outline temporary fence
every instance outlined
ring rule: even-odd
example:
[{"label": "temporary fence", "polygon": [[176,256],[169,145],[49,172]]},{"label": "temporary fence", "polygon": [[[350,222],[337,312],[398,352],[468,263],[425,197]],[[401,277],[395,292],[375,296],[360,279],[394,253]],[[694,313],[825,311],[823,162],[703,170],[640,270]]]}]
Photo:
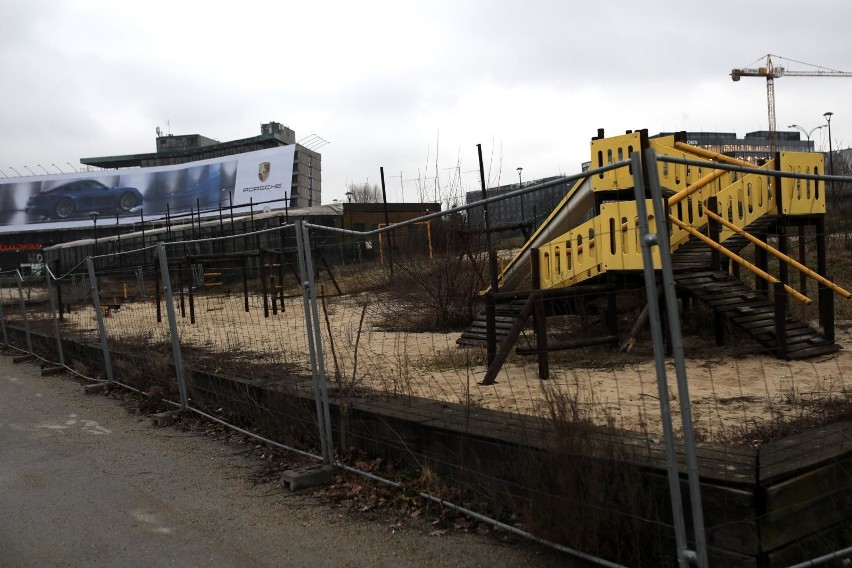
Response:
[{"label": "temporary fence", "polygon": [[[758,447],[795,430],[820,432],[786,444],[822,448],[843,432],[816,428],[844,415],[851,391],[845,354],[803,361],[780,360],[770,348],[745,347],[743,335],[728,327],[720,339],[713,313],[694,299],[676,295],[670,267],[652,271],[653,255],[669,259],[668,232],[641,220],[666,218],[658,181],[650,174],[646,188],[638,156],[634,157],[637,196],[652,195],[649,212],[640,211],[632,233],[650,270],[559,296],[542,294],[539,303],[549,314],[544,337],[534,323],[514,329],[519,338],[492,380],[484,380],[494,356],[488,350],[485,320],[490,261],[507,260],[522,242],[516,232],[485,232],[469,222],[470,208],[462,207],[366,232],[297,220],[261,230],[233,230],[239,219],[200,237],[163,238],[139,249],[90,255],[74,267],[47,264],[45,274],[23,277],[16,271],[0,273],[0,316],[5,344],[92,379],[124,385],[158,401],[226,423],[275,444],[354,471],[361,452],[418,467],[416,477],[384,481],[411,486],[426,497],[602,565],[654,565],[664,559],[682,565],[731,565],[732,558],[758,558],[767,565],[783,565],[784,559],[821,558],[830,539],[821,528],[788,541],[766,542],[764,535],[784,513],[808,507],[769,489],[779,508],[752,508]],[[811,500],[830,505],[837,532],[848,526],[847,487],[842,484]],[[648,304],[653,340],[637,342],[628,354],[617,349]],[[509,334],[525,308],[523,294],[496,307],[500,334]],[[806,259],[822,234],[807,226],[787,250],[790,256]],[[805,458],[838,476],[846,475],[846,455],[833,460]],[[828,236],[829,254],[844,255],[847,226]],[[622,163],[566,178],[562,183],[627,165]],[[791,306],[788,313],[815,320],[817,314]],[[771,480],[788,483],[795,475],[785,470]],[[543,368],[541,336],[551,348]],[[841,327],[836,341],[846,343],[848,331]],[[763,235],[773,243],[787,235]]]}]

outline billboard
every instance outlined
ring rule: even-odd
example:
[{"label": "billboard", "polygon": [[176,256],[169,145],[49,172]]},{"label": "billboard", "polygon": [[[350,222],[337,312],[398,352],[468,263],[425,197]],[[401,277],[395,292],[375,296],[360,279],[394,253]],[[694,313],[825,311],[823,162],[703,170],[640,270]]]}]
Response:
[{"label": "billboard", "polygon": [[200,209],[207,210],[280,200],[273,208],[285,206],[292,178],[295,145],[280,147],[178,165],[25,177],[0,180],[0,233],[31,230],[83,227],[91,225],[94,214],[105,223],[134,223],[143,218],[150,220]]}]

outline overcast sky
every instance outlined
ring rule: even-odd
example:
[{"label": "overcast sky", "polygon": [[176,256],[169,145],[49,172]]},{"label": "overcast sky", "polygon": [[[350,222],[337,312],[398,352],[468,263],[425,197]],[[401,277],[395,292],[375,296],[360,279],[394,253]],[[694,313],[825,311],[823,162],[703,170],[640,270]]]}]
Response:
[{"label": "overcast sky", "polygon": [[[262,123],[276,120],[295,130],[297,139],[316,134],[330,143],[322,147],[323,203],[344,198],[348,183],[379,183],[379,167],[384,167],[390,200],[417,200],[419,186],[427,196],[479,189],[476,144],[482,144],[490,186],[515,182],[521,165],[524,180],[577,172],[589,156],[588,141],[602,127],[610,135],[647,127],[649,132],[693,130],[743,133],[767,128],[766,80],[758,77],[731,82],[731,68],[760,66],[767,53],[832,69],[852,72],[852,2],[841,0],[718,1],[711,4],[683,1],[570,2],[566,0],[289,1],[251,1],[0,0],[0,171],[11,177],[13,172],[70,170],[83,157],[154,152],[156,126],[175,135],[197,133],[222,141],[256,136]],[[794,123],[809,129],[824,123],[823,113],[831,110],[834,148],[852,146],[852,78],[782,77],[775,82],[778,129]],[[824,128],[814,133],[818,149],[829,144]],[[802,63],[775,61],[791,70],[813,70]]]}]

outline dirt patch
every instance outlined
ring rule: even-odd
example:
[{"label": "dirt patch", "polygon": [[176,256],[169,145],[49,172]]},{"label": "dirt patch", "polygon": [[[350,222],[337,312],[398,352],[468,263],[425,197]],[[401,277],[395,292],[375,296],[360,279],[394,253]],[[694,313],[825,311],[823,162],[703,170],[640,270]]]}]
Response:
[{"label": "dirt patch", "polygon": [[[318,313],[327,373],[332,389],[401,397],[412,396],[524,414],[540,414],[546,401],[534,358],[511,357],[492,386],[479,385],[486,372],[484,350],[457,347],[458,333],[410,333],[390,331],[382,327],[384,296],[367,292],[326,298]],[[696,430],[701,439],[723,441],[745,437],[756,425],[798,420],[820,404],[837,405],[849,400],[852,356],[847,348],[852,342],[852,321],[838,321],[837,341],[844,349],[831,356],[802,361],[783,361],[766,354],[743,354],[743,344],[732,348],[717,348],[700,334],[687,337],[687,374]],[[213,371],[220,369],[266,383],[284,375],[310,377],[310,348],[305,331],[304,305],[301,298],[287,298],[265,317],[262,297],[250,295],[248,312],[242,296],[195,298],[195,323],[178,309],[177,322],[185,361]],[[554,355],[549,384],[575,392],[593,422],[651,434],[661,433],[657,376],[649,347],[637,348],[634,354],[618,354],[599,348]],[[156,304],[150,300],[124,303],[105,320],[109,339],[131,344],[143,351],[153,344],[171,344],[165,306],[161,306],[161,321],[157,323]],[[96,325],[92,307],[85,307],[68,313],[62,327],[70,332],[91,329]],[[676,401],[677,393],[673,361],[667,363],[670,400]],[[171,357],[161,350],[151,356]]]}]

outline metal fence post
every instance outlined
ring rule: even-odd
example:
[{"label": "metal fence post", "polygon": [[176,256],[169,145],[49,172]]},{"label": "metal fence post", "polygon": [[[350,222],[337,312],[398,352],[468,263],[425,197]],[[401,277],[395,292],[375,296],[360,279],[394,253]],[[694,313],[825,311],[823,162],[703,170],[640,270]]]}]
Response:
[{"label": "metal fence post", "polygon": [[102,353],[108,382],[114,382],[113,370],[103,315],[103,311],[100,300],[97,279],[95,273],[94,265],[91,255],[86,258],[89,277],[90,289],[92,296],[92,300],[96,315]]},{"label": "metal fence post", "polygon": [[25,333],[27,352],[32,355],[33,351],[32,342],[27,313],[25,303],[23,291],[23,280],[20,272],[16,270],[17,283],[18,285],[19,299]]},{"label": "metal fence post", "polygon": [[2,327],[3,345],[3,349],[9,346],[7,326],[6,324],[5,313],[3,306],[2,291],[2,285],[0,285],[0,327]]},{"label": "metal fence post", "polygon": [[[679,564],[684,568],[695,561],[700,568],[708,568],[708,560],[694,437],[692,427],[692,417],[683,352],[683,343],[678,316],[668,231],[667,212],[664,208],[659,183],[655,153],[649,149],[646,153],[647,173],[656,227],[654,233],[650,232],[643,174],[643,166],[640,154],[635,152],[630,156],[634,172],[634,190],[637,207],[643,262],[658,381],[662,420],[664,431],[669,472],[669,480],[675,524]],[[656,292],[656,279],[652,251],[655,246],[660,251],[662,286],[667,315],[676,371],[689,485],[695,543],[695,552],[687,548],[685,521],[674,444],[674,437],[664,354],[665,349]]]},{"label": "metal fence post", "polygon": [[54,325],[54,330],[60,366],[65,367],[64,351],[63,349],[59,321],[56,306],[57,302],[53,291],[53,276],[48,265],[44,264],[45,270],[49,297],[50,301],[51,315]]},{"label": "metal fence post", "polygon": [[188,400],[187,387],[185,379],[179,333],[177,322],[173,295],[168,268],[168,259],[164,243],[158,242],[158,252],[161,274],[161,279],[165,300],[166,309],[170,332],[176,376],[179,390],[181,409],[186,411],[188,407]]},{"label": "metal fence post", "polygon": [[322,346],[322,339],[319,321],[309,235],[307,230],[302,221],[297,220],[296,227],[297,252],[303,299],[306,330],[312,373],[312,380],[314,391],[322,457],[325,464],[329,465],[333,462],[332,447],[331,424],[328,403],[327,387]]}]

